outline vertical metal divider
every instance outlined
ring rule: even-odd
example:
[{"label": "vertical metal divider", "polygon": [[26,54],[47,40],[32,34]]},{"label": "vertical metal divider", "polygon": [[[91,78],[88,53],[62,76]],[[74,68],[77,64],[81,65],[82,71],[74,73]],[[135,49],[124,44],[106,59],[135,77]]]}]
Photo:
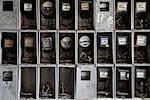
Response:
[{"label": "vertical metal divider", "polygon": [[20,5],[20,0],[18,0],[18,29],[21,30],[21,18]]},{"label": "vertical metal divider", "polygon": [[19,65],[18,72],[18,88],[17,95],[18,99],[20,99],[20,95],[21,87],[21,67]]},{"label": "vertical metal divider", "polygon": [[97,83],[98,85],[97,78],[97,68],[98,68],[96,64],[95,66],[95,70],[94,68],[95,72],[95,100],[97,99]]},{"label": "vertical metal divider", "polygon": [[114,3],[112,3],[113,5],[113,28],[112,37],[112,41],[113,45],[112,43],[112,48],[113,52],[112,50],[113,54],[113,69],[112,67],[113,75],[113,82],[112,80],[113,84],[113,99],[117,98],[116,97],[116,38],[115,25],[115,10],[116,12],[115,8],[115,4],[116,0],[111,1]]},{"label": "vertical metal divider", "polygon": [[75,32],[75,65],[77,65],[78,61],[77,62],[78,58],[77,60],[78,55],[78,51],[77,53],[78,49],[77,51],[78,47],[78,43],[77,32]]},{"label": "vertical metal divider", "polygon": [[78,30],[78,0],[75,0],[75,30]]},{"label": "vertical metal divider", "polygon": [[59,0],[55,0],[56,4],[56,30],[59,30]]},{"label": "vertical metal divider", "polygon": [[133,64],[132,69],[132,96],[133,100],[135,97],[135,83],[136,85],[135,80],[135,66]]},{"label": "vertical metal divider", "polygon": [[21,64],[21,51],[22,53],[21,46],[21,34],[22,34],[20,30],[19,33],[19,44],[18,42],[19,46],[19,51],[18,49],[19,53],[19,61],[18,62],[20,66]]},{"label": "vertical metal divider", "polygon": [[93,35],[94,35],[94,65],[97,65],[97,31],[95,31]]},{"label": "vertical metal divider", "polygon": [[60,68],[58,64],[57,66],[56,70],[57,68],[56,73],[57,71],[56,76],[57,74],[56,81],[56,99],[58,100],[59,99],[58,94],[59,96],[59,68]]},{"label": "vertical metal divider", "polygon": [[[56,82],[55,86],[56,84],[55,88],[56,92],[55,90],[56,95],[55,93],[56,97],[54,98],[57,100],[58,99],[58,95],[59,91],[58,92],[59,86],[59,30],[58,32],[59,28],[59,0],[55,0],[56,4],[56,13],[57,11],[56,16],[56,30],[57,30],[55,34],[56,34],[55,37],[56,41],[55,39],[56,45],[56,68],[55,66],[56,70],[55,72],[56,72],[55,76],[56,74],[55,78]],[[57,50],[57,48],[58,48],[58,49]]]},{"label": "vertical metal divider", "polygon": [[74,71],[74,99],[76,99],[76,66],[75,64]]},{"label": "vertical metal divider", "polygon": [[131,48],[132,46],[132,53],[131,51],[132,55],[132,74],[131,72],[132,76],[132,98],[134,98],[135,90],[135,72],[134,59],[134,0],[131,0],[131,34],[132,38],[131,38],[132,40],[131,44],[132,42]]},{"label": "vertical metal divider", "polygon": [[36,0],[36,18],[37,26],[37,30],[40,30],[40,0]]},{"label": "vertical metal divider", "polygon": [[[78,66],[79,68],[78,59],[78,31],[76,31],[76,50],[75,48],[76,56],[76,99],[78,100],[78,91],[77,93],[78,89],[77,91],[78,87]],[[77,1],[79,0],[75,0]]]},{"label": "vertical metal divider", "polygon": [[[95,99],[97,98],[97,31],[95,30],[95,32],[94,32],[94,70],[95,70]],[[95,29],[97,29],[95,28]],[[95,4],[96,5],[96,4]],[[96,11],[96,10],[95,11]]]},{"label": "vertical metal divider", "polygon": [[40,72],[39,67],[38,65],[34,68],[36,68],[36,99],[39,99],[39,84],[40,76],[39,78],[40,74],[39,70]]},{"label": "vertical metal divider", "polygon": [[136,97],[135,96],[135,72],[134,59],[134,34],[135,34],[133,30],[132,32],[132,59],[133,63],[132,66],[133,64],[132,69],[132,98]]},{"label": "vertical metal divider", "polygon": [[114,52],[112,53],[114,53],[113,57],[114,61],[114,69],[113,67],[114,71],[114,79],[113,84],[114,84],[113,88],[114,86],[113,97],[116,98],[116,32],[114,30],[114,32],[113,39],[114,37],[113,42],[114,43],[113,46]]},{"label": "vertical metal divider", "polygon": [[40,62],[40,58],[41,54],[40,56],[41,53],[41,49],[39,48],[41,48],[40,44],[41,46],[41,41],[40,36],[41,38],[41,33],[42,32],[38,31],[38,59],[37,57],[39,66],[41,63]]}]

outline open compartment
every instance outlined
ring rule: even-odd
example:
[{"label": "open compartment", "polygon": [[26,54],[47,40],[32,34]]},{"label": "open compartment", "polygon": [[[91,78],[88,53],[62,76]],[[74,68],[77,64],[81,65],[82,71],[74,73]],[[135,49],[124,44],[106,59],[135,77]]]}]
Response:
[{"label": "open compartment", "polygon": [[86,33],[88,34],[84,33],[79,33],[78,36],[78,62],[81,63],[94,63],[94,34],[92,33]]},{"label": "open compartment", "polygon": [[136,32],[134,35],[134,63],[150,63],[150,55],[149,51],[150,49],[150,45],[149,40],[150,42],[149,36],[150,38],[150,33],[146,32]]},{"label": "open compartment", "polygon": [[132,98],[132,87],[131,84],[132,86],[131,82],[132,80],[131,76],[132,78],[131,72],[131,68],[129,67],[117,67],[116,70],[116,97],[119,98]]},{"label": "open compartment", "polygon": [[56,28],[56,1],[54,0],[40,0],[40,29],[43,30],[55,30]]},{"label": "open compartment", "polygon": [[103,33],[98,33],[97,36],[97,60],[98,58],[97,62],[100,63],[113,63],[113,57],[112,46],[113,48],[112,44],[113,46],[112,39],[112,33],[110,32],[101,32]]},{"label": "open compartment", "polygon": [[60,44],[59,49],[59,63],[75,63],[75,34],[73,33],[59,33],[59,46]]},{"label": "open compartment", "polygon": [[115,28],[118,30],[130,30],[131,28],[131,0],[116,0],[115,3],[115,7],[116,5],[115,10]]},{"label": "open compartment", "polygon": [[150,14],[150,9],[149,11],[150,7],[150,1],[148,0],[134,0],[134,28],[137,29],[150,29],[150,18],[149,20]]},{"label": "open compartment", "polygon": [[2,32],[1,36],[2,35],[1,41],[2,55],[2,64],[17,64],[17,46],[18,48],[17,43],[17,33],[14,32],[10,33],[12,32]]},{"label": "open compartment", "polygon": [[36,17],[37,19],[36,14],[36,5],[37,1],[35,0],[20,0],[20,8],[21,16],[20,14],[21,20],[21,29],[33,29],[31,30],[36,29],[37,29],[37,26]]},{"label": "open compartment", "polygon": [[55,33],[47,32],[44,32],[40,33],[40,63],[52,63],[52,64],[56,63],[56,51],[55,44],[56,46],[55,39]]},{"label": "open compartment", "polygon": [[113,96],[113,83],[112,85],[113,81],[113,75],[112,68],[110,67],[97,67],[97,98],[112,98]]},{"label": "open compartment", "polygon": [[94,16],[94,9],[93,4],[94,6],[94,1],[92,0],[78,0],[78,29],[81,30],[90,30],[94,29],[94,24],[93,26],[94,22],[93,20],[94,20],[93,14]]},{"label": "open compartment", "polygon": [[75,72],[75,68],[60,67],[59,70],[59,89],[58,98],[61,99],[74,99],[75,98],[75,94],[74,96],[75,92],[75,74],[76,76]]},{"label": "open compartment", "polygon": [[59,29],[62,30],[74,30],[75,28],[75,0],[60,0],[59,3]]},{"label": "open compartment", "polygon": [[39,97],[43,99],[55,99],[55,67],[41,67],[40,70],[40,84]]},{"label": "open compartment", "polygon": [[125,33],[116,33],[116,63],[130,63],[128,64],[132,63],[132,59],[131,48],[131,33],[127,33],[123,32]]},{"label": "open compartment", "polygon": [[20,92],[20,98],[29,99],[29,98],[32,99],[36,99],[36,68],[34,67],[21,67],[21,77]]},{"label": "open compartment", "polygon": [[37,64],[35,63],[37,63],[37,55],[36,50],[37,52],[36,47],[36,33],[34,32],[21,32],[21,63]]}]

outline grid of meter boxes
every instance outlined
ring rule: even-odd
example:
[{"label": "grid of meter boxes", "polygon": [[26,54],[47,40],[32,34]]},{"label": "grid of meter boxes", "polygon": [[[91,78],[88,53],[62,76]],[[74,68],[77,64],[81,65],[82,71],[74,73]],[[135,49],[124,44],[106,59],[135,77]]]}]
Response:
[{"label": "grid of meter boxes", "polygon": [[150,22],[150,0],[0,0],[0,76],[0,100],[22,100],[26,99],[47,100],[103,100],[123,99],[132,100],[150,100]]}]

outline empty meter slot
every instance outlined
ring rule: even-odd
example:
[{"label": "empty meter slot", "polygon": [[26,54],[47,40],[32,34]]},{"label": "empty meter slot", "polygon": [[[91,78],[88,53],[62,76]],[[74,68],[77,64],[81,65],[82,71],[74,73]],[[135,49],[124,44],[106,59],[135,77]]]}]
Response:
[{"label": "empty meter slot", "polygon": [[75,68],[59,68],[59,89],[58,98],[61,99],[74,99],[74,95],[75,81]]},{"label": "empty meter slot", "polygon": [[20,97],[23,98],[32,98],[36,99],[36,68],[32,67],[28,68],[30,67],[26,68],[28,67],[22,67],[21,70],[21,84]]},{"label": "empty meter slot", "polygon": [[40,87],[39,94],[40,98],[45,99],[49,98],[53,98],[54,100],[55,96],[55,68],[54,67],[48,68],[50,67],[41,67],[40,70]]}]

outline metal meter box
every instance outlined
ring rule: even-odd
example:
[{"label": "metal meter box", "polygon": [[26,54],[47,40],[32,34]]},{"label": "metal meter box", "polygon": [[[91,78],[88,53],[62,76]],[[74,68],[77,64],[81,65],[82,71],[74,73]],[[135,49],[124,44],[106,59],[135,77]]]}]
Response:
[{"label": "metal meter box", "polygon": [[59,89],[58,98],[61,99],[74,99],[75,97],[75,85],[76,77],[75,79],[76,73],[76,69],[75,68],[67,67],[60,67],[59,70]]},{"label": "metal meter box", "polygon": [[56,28],[56,4],[55,0],[40,0],[40,29],[43,30],[55,30]]},{"label": "metal meter box", "polygon": [[11,66],[7,67],[5,66],[4,68],[4,66],[0,68],[0,99],[3,100],[15,100],[17,97],[18,79],[18,70],[17,66]]},{"label": "metal meter box", "polygon": [[75,28],[75,0],[59,0],[59,29],[62,30],[74,30]]},{"label": "metal meter box", "polygon": [[78,0],[78,29],[81,30],[90,30],[94,29],[94,14],[93,16],[94,12],[94,0]]},{"label": "metal meter box", "polygon": [[19,10],[18,4],[18,0],[1,0],[0,3],[0,29],[17,29],[18,23],[18,17],[19,19],[18,14],[18,8]]},{"label": "metal meter box", "polygon": [[137,29],[150,29],[150,18],[149,20],[150,14],[150,9],[149,11],[150,7],[150,1],[148,0],[134,0],[134,20],[135,18],[134,23],[134,28]]},{"label": "metal meter box", "polygon": [[150,33],[144,32],[136,32],[134,36],[134,62],[137,63],[150,63],[150,54],[149,52],[150,48],[150,42],[149,44],[150,39],[149,41]]},{"label": "metal meter box", "polygon": [[113,50],[112,52],[113,48],[112,49],[113,45],[112,38],[112,33],[110,32],[101,32],[97,33],[97,59],[98,61],[96,62],[101,63],[105,63],[106,64],[114,62],[113,61]]},{"label": "metal meter box", "polygon": [[141,98],[149,98],[150,96],[150,73],[149,75],[150,71],[150,70],[149,66],[135,66],[135,96]]},{"label": "metal meter box", "polygon": [[20,0],[20,7],[21,17],[20,15],[21,20],[20,25],[21,23],[21,29],[31,29],[32,30],[37,29],[37,23],[36,18],[37,20],[36,11],[36,5],[37,1],[35,0]]},{"label": "metal meter box", "polygon": [[71,64],[75,63],[75,34],[73,33],[59,33],[59,63],[73,63]]},{"label": "metal meter box", "polygon": [[17,33],[13,32],[2,32],[1,35],[2,39],[1,37],[1,41],[2,55],[2,64],[17,64],[17,46],[18,48],[17,43],[18,43],[17,40]]},{"label": "metal meter box", "polygon": [[55,33],[53,32],[41,32],[40,35],[40,63],[42,64],[46,64],[51,63],[52,64],[56,63],[56,51],[55,46],[56,42],[55,37]]},{"label": "metal meter box", "polygon": [[112,68],[111,67],[107,67],[107,69],[104,65],[104,67],[98,67],[97,70],[97,97],[100,98],[112,98],[113,96],[113,83],[112,85],[113,81],[113,75]]},{"label": "metal meter box", "polygon": [[36,68],[34,67],[22,67],[21,70],[21,75],[20,73],[21,77],[20,83],[21,81],[20,88],[20,98],[28,99],[29,98],[36,99]]},{"label": "metal meter box", "polygon": [[36,47],[36,33],[34,32],[22,32],[21,35],[21,63],[27,63],[36,64],[37,62],[37,55],[36,50],[37,52]]},{"label": "metal meter box", "polygon": [[131,98],[132,96],[132,84],[131,81],[132,83],[131,79],[132,81],[132,77],[131,68],[130,67],[126,67],[122,68],[124,67],[118,67],[117,65],[116,72],[116,94],[117,98]]},{"label": "metal meter box", "polygon": [[132,45],[131,40],[131,33],[127,33],[125,32],[123,33],[116,33],[116,63],[132,63],[132,59],[131,61],[132,58],[131,49],[131,43]]},{"label": "metal meter box", "polygon": [[113,0],[96,0],[96,6],[95,4],[96,9],[96,13],[94,13],[96,16],[95,24],[96,22],[95,27],[95,28],[97,31],[102,30],[113,30],[114,20],[113,14],[114,8],[113,10],[114,6],[113,8],[114,4],[113,6]]},{"label": "metal meter box", "polygon": [[115,29],[120,30],[130,30],[131,28],[131,0],[116,0],[115,3]]},{"label": "metal meter box", "polygon": [[40,67],[40,78],[39,83],[40,81],[39,92],[39,97],[43,99],[48,99],[53,98],[54,100],[55,96],[55,67]]},{"label": "metal meter box", "polygon": [[94,63],[94,34],[92,33],[79,33],[78,36],[78,62],[81,63],[92,63],[90,64]]},{"label": "metal meter box", "polygon": [[89,66],[83,65],[81,65],[77,67],[77,98],[81,100],[90,100],[94,98],[96,94],[95,93],[95,89],[96,91],[95,86],[96,76],[95,72],[96,74],[96,68],[95,70],[94,66],[90,65],[92,66],[88,65]]}]

